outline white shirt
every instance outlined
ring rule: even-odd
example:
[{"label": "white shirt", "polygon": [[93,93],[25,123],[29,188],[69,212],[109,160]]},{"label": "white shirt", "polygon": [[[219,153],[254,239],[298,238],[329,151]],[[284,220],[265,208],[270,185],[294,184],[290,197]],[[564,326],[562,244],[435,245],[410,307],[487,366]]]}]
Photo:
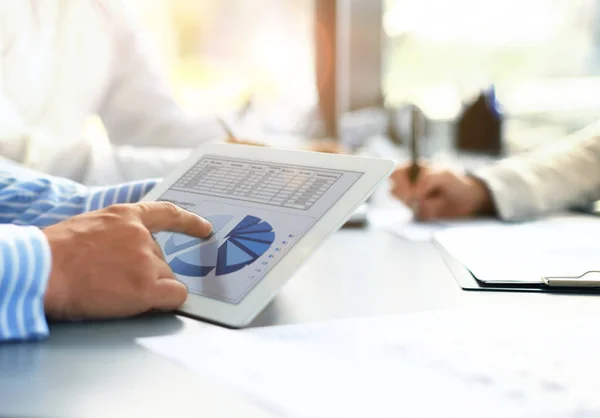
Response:
[{"label": "white shirt", "polygon": [[505,220],[522,220],[575,207],[584,207],[596,200],[600,199],[600,121],[568,137],[521,155],[504,160],[499,163],[475,172],[475,176],[483,180],[489,188],[495,202],[499,217]]},{"label": "white shirt", "polygon": [[[186,115],[176,103],[144,44],[135,21],[125,9],[127,0],[0,0],[0,154],[32,168],[88,184],[106,184],[165,175],[189,154],[189,149],[207,141],[222,137],[223,133],[214,119],[192,118]],[[84,122],[92,114],[98,114],[106,127],[111,146],[106,146],[105,142],[82,137]],[[152,147],[173,148],[157,150]]]}]

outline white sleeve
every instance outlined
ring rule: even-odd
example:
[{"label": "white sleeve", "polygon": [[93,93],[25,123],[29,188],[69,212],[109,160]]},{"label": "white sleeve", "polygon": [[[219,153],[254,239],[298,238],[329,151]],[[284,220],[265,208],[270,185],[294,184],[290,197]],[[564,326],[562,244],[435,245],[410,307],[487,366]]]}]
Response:
[{"label": "white sleeve", "polygon": [[145,52],[133,21],[124,11],[125,2],[106,0],[106,8],[114,34],[115,56],[108,89],[98,110],[106,127],[112,142],[109,147],[103,140],[68,138],[56,138],[27,123],[14,103],[5,95],[0,81],[0,155],[39,171],[93,185],[125,182],[151,177],[162,177],[174,169],[189,155],[191,148],[212,139],[224,138],[224,134],[214,118],[196,119],[187,116],[175,102],[156,66]]},{"label": "white sleeve", "polygon": [[189,157],[191,150],[186,148],[178,149],[153,148],[126,146],[112,146],[108,147],[99,147],[90,155],[86,172],[82,182],[87,185],[100,185],[115,184],[150,178],[161,178],[180,166],[181,163]]},{"label": "white sleeve", "polygon": [[88,185],[99,185],[114,184],[138,180],[163,177],[176,168],[190,155],[190,149],[181,148],[174,149],[108,145],[103,141],[83,140],[79,141],[61,142],[35,129],[20,123],[20,118],[17,114],[11,120],[7,120],[7,113],[2,114],[2,95],[0,91],[0,155],[25,166],[54,176],[67,178]]},{"label": "white sleeve", "polygon": [[587,205],[600,197],[600,123],[596,123],[562,140],[549,144],[525,154],[510,158],[493,165],[474,172],[474,176],[484,181],[491,192],[499,217],[505,220],[521,220],[547,213]]},{"label": "white sleeve", "polygon": [[28,125],[11,100],[7,98],[0,85],[0,156],[4,157],[36,170],[54,175],[81,181],[90,151],[90,145],[82,141],[61,142],[33,126]]},{"label": "white sleeve", "polygon": [[207,141],[224,138],[225,134],[214,117],[192,117],[186,114],[175,101],[164,76],[160,72],[154,57],[142,38],[143,33],[125,2],[107,2],[114,38],[114,53],[111,79],[107,93],[103,99],[99,111],[100,116],[108,132],[111,143],[119,145],[125,144],[138,146],[159,147],[184,147],[193,148]]}]

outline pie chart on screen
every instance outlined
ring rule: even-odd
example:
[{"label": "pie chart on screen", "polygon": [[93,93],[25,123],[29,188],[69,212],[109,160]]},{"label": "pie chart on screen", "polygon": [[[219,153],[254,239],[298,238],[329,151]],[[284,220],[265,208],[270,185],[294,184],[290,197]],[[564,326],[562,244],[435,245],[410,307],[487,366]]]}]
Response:
[{"label": "pie chart on screen", "polygon": [[[205,277],[214,270],[216,276],[231,274],[253,263],[269,250],[275,239],[275,234],[271,225],[267,222],[257,217],[251,216],[246,216],[227,233],[221,242],[210,238],[205,240],[191,237],[181,234],[172,234],[165,244],[165,255],[169,256],[175,254],[169,264],[174,273],[190,277]],[[212,223],[214,234],[216,234],[229,224],[235,217],[231,215],[217,215],[205,217]]]}]

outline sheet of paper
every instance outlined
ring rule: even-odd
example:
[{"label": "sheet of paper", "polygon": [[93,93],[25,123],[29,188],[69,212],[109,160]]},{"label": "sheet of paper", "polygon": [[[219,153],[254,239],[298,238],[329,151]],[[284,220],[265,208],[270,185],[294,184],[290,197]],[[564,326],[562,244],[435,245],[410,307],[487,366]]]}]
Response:
[{"label": "sheet of paper", "polygon": [[491,283],[496,282],[540,283],[542,276],[578,276],[590,270],[600,270],[600,218],[586,216],[559,216],[550,219],[520,224],[475,225],[447,229],[435,235],[435,239],[451,254],[480,280]]},{"label": "sheet of paper", "polygon": [[417,242],[422,241],[429,241],[437,231],[442,230],[442,226],[436,223],[417,223],[413,221],[413,216],[409,209],[404,207],[400,207],[393,209],[375,209],[370,211],[368,217],[370,224],[380,229],[382,229],[408,240]]},{"label": "sheet of paper", "polygon": [[600,344],[600,331],[595,318],[575,317],[561,318],[557,315],[509,311],[433,312],[400,316],[338,321],[308,325],[264,328],[245,332],[199,327],[198,331],[180,336],[153,337],[137,340],[145,347],[199,372],[210,375],[253,398],[278,415],[296,417],[388,417],[407,416],[430,417],[449,416],[472,417],[566,417],[595,416],[600,413],[600,399],[596,393],[600,384],[600,363],[596,359]]},{"label": "sheet of paper", "polygon": [[432,240],[435,234],[452,227],[480,225],[495,225],[500,223],[496,220],[485,219],[479,219],[455,221],[418,222],[414,221],[413,214],[406,206],[398,204],[389,209],[378,209],[372,210],[369,214],[369,222],[376,227],[413,242],[424,242]]}]

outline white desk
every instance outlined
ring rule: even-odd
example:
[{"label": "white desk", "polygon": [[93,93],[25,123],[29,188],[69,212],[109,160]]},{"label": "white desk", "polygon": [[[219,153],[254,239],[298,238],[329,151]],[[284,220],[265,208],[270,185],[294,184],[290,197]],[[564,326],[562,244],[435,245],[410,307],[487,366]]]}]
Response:
[{"label": "white desk", "polygon": [[[173,315],[112,322],[52,325],[50,340],[44,343],[0,346],[0,415],[58,417],[127,415],[166,416],[167,408],[178,408],[169,416],[187,416],[193,411],[198,416],[252,416],[250,412],[237,414],[238,404],[222,394],[214,395],[209,391],[210,382],[167,361],[134,344],[135,337],[190,332],[183,321]],[[381,231],[368,230],[343,230],[333,236],[311,260],[306,264],[252,325],[259,326],[298,323],[336,318],[377,315],[477,305],[532,308],[542,310],[576,310],[600,314],[600,303],[596,297],[522,293],[466,292],[460,289],[434,247],[428,243],[411,243]]]}]

